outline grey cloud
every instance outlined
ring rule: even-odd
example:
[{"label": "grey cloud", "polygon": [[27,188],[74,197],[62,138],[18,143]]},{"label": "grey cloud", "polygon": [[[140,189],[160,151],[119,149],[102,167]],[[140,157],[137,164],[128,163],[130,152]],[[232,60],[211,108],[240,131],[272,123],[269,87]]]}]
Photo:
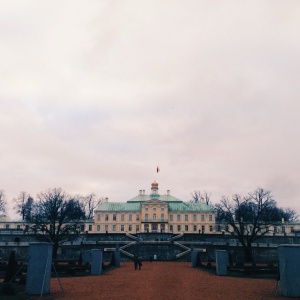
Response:
[{"label": "grey cloud", "polygon": [[[30,1],[26,4],[1,3],[0,54],[0,99],[1,103],[0,124],[1,145],[0,154],[1,188],[6,190],[9,197],[15,197],[22,189],[34,194],[51,187],[60,186],[70,192],[86,194],[92,192],[116,201],[124,201],[132,197],[141,189],[150,189],[150,184],[155,178],[160,184],[162,194],[169,188],[176,197],[189,200],[191,191],[198,189],[210,191],[214,201],[218,201],[222,194],[246,193],[260,186],[270,189],[281,206],[297,207],[299,163],[297,157],[300,143],[297,131],[299,127],[299,90],[298,86],[300,42],[298,36],[300,4],[294,1],[253,1],[247,4],[234,1],[199,2],[195,1],[183,4],[179,1],[155,1],[139,3],[135,1],[92,2],[68,1],[60,5]],[[154,171],[158,163],[161,168],[159,175]]]}]

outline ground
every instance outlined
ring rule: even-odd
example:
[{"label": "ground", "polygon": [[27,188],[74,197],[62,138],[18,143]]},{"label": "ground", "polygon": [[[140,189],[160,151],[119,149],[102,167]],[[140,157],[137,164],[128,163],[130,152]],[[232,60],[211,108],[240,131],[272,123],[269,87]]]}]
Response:
[{"label": "ground", "polygon": [[287,299],[279,294],[275,297],[276,279],[241,278],[226,276],[218,276],[212,273],[195,268],[191,268],[190,263],[184,262],[144,262],[141,270],[134,270],[134,264],[129,262],[121,263],[121,268],[114,268],[102,275],[96,276],[72,277],[60,278],[64,291],[62,292],[58,281],[55,277],[51,279],[51,294],[42,297],[32,297],[35,299],[44,299],[51,300],[55,299],[86,300],[94,300],[101,299],[110,300],[117,299],[130,300],[141,299],[145,300],[160,299],[192,300],[218,299],[224,300],[229,299],[233,300],[238,299],[247,300]]}]

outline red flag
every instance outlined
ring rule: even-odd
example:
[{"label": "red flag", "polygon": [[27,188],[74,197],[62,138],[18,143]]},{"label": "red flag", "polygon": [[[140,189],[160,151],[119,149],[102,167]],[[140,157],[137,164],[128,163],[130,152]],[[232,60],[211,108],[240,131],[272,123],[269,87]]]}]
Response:
[{"label": "red flag", "polygon": [[159,166],[157,166],[157,173],[160,172]]}]

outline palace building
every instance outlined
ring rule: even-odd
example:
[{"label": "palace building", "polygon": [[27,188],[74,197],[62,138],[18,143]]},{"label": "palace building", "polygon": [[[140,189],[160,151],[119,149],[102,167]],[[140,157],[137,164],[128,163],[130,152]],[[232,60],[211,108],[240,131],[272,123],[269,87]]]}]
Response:
[{"label": "palace building", "polygon": [[125,202],[109,202],[107,198],[94,210],[94,218],[93,231],[96,233],[125,233],[152,232],[191,233],[213,233],[215,230],[215,214],[213,208],[203,202],[197,203],[185,202],[171,195],[169,189],[165,195],[158,194],[158,183],[154,181],[151,185],[151,194],[145,194],[145,190],[140,190],[137,196]]}]

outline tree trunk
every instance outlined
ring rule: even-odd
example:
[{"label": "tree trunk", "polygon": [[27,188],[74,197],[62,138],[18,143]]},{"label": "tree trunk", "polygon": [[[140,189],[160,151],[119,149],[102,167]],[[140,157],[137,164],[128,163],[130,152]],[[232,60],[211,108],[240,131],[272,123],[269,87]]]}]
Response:
[{"label": "tree trunk", "polygon": [[57,242],[53,244],[53,247],[52,258],[55,259],[57,258],[57,254],[59,246]]},{"label": "tree trunk", "polygon": [[251,243],[246,243],[248,244],[244,246],[244,252],[245,258],[245,262],[251,262],[251,263],[253,262],[253,258],[252,249]]}]

